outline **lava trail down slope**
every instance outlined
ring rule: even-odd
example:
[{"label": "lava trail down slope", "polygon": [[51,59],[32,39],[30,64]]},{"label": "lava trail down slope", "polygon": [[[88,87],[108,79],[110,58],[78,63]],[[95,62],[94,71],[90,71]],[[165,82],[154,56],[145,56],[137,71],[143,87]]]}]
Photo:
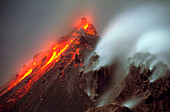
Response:
[{"label": "lava trail down slope", "polygon": [[[127,58],[126,62],[122,62],[122,60],[116,60],[108,65],[102,66],[97,66],[103,61],[101,57],[94,49],[100,38],[97,33],[93,25],[86,20],[86,18],[82,18],[80,24],[74,27],[73,31],[62,37],[47,51],[38,53],[33,57],[33,61],[16,74],[11,80],[0,88],[0,111],[7,112],[79,112],[170,112],[170,71],[168,66],[151,53],[136,52],[132,57]],[[157,64],[150,66],[156,60]]]},{"label": "lava trail down slope", "polygon": [[94,106],[92,102],[84,91],[79,87],[78,83],[78,79],[79,69],[83,64],[85,59],[95,46],[99,38],[95,29],[91,23],[87,22],[86,18],[82,18],[81,23],[74,27],[73,31],[66,35],[62,37],[48,51],[44,52],[37,53],[34,57],[32,62],[26,66],[24,66],[22,70],[16,75],[6,84],[1,88],[0,93],[1,94],[0,99],[0,111],[8,111],[19,112],[32,111],[51,111],[49,112],[58,111],[66,112],[71,111],[78,112],[87,110],[89,108]]}]

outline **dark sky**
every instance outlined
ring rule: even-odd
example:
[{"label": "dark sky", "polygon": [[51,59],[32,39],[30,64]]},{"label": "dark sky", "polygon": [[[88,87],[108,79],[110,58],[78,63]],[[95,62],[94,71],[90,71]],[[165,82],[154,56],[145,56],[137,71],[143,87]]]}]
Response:
[{"label": "dark sky", "polygon": [[60,36],[68,33],[78,20],[82,17],[86,16],[91,18],[94,25],[97,29],[99,33],[103,30],[111,18],[127,8],[137,6],[141,4],[145,4],[150,3],[150,0],[141,1],[139,0],[1,0],[0,3],[0,85],[7,81],[10,77],[20,70],[22,66],[31,60],[35,53],[43,50]]}]

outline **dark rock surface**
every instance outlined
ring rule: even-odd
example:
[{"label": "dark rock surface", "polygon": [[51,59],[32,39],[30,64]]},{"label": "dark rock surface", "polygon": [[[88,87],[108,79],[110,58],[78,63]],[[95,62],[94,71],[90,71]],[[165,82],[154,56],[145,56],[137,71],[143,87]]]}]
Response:
[{"label": "dark rock surface", "polygon": [[[109,96],[107,96],[109,101],[103,106],[96,108],[92,108],[87,110],[87,112],[105,112],[109,111],[118,112],[126,112],[130,111],[135,112],[169,112],[170,110],[170,104],[169,106],[170,98],[170,74],[169,70],[165,71],[164,72],[165,69],[163,68],[162,76],[153,82],[152,82],[148,79],[155,73],[156,69],[160,69],[160,66],[156,67],[152,70],[148,68],[142,67],[146,65],[141,65],[137,67],[136,68],[136,63],[132,62],[129,67],[129,71],[127,75],[120,75],[120,79],[119,84],[112,85],[114,88]],[[113,75],[114,77],[114,72],[111,71],[115,68],[115,64],[114,66],[110,66],[102,67],[98,70],[90,70],[89,71],[88,66],[83,69],[80,75],[81,76],[80,81],[80,83],[83,89],[86,90],[87,80],[85,80],[91,76],[91,83],[92,81],[90,97],[93,102],[95,102],[96,107],[100,101],[100,96],[102,96],[105,88],[110,85],[105,83],[109,81],[110,80],[106,80],[108,75],[110,75],[110,79]],[[96,59],[95,62],[90,62],[86,65],[89,65],[89,63],[94,66],[94,63],[96,63]],[[129,107],[129,109],[121,110],[121,109],[125,107],[125,106]],[[93,98],[93,94],[98,97]],[[92,56],[93,60],[90,61],[94,61],[94,56]],[[163,67],[167,67],[163,65]],[[139,55],[142,56],[142,54]],[[85,71],[88,70],[88,72]],[[114,109],[117,108],[117,110]],[[110,83],[113,84],[115,83]]]},{"label": "dark rock surface", "polygon": [[[78,81],[79,69],[84,62],[84,60],[94,48],[99,38],[99,37],[95,35],[90,35],[83,31],[85,30],[81,30],[76,32],[78,36],[69,47],[62,55],[60,59],[57,63],[56,62],[53,68],[52,68],[40,77],[31,87],[28,92],[21,96],[22,91],[16,93],[16,91],[23,87],[30,82],[30,81],[32,77],[27,77],[13,88],[9,91],[0,97],[0,111],[9,112],[64,112],[82,112],[86,110],[91,107],[95,107],[93,103],[88,96],[79,86]],[[68,36],[73,34],[72,33],[67,36],[64,36],[63,39],[71,38]],[[36,67],[33,71],[33,74],[36,70]],[[38,55],[40,55],[40,53],[39,52],[34,58]],[[61,44],[63,40],[60,40]],[[80,50],[77,54],[77,50]],[[46,59],[45,57],[42,61]],[[75,55],[72,54],[76,53]]]},{"label": "dark rock surface", "polygon": [[[70,38],[74,33],[78,34],[75,40],[70,44],[68,49],[62,54],[60,60],[55,63],[54,62],[54,66],[45,72],[34,84],[30,85],[30,88],[26,91],[20,88],[28,87],[27,84],[31,83],[32,77],[34,76],[28,76],[25,78],[14,87],[0,97],[0,111],[7,112],[75,112],[141,112],[170,112],[170,73],[168,68],[165,64],[161,62],[155,66],[151,68],[149,64],[151,60],[144,62],[146,58],[152,55],[148,53],[144,54],[140,53],[136,53],[133,58],[129,58],[127,61],[129,65],[128,69],[128,73],[118,73],[118,63],[114,63],[110,65],[97,68],[99,62],[100,57],[93,50],[97,43],[99,38],[92,24],[88,24],[91,26],[89,28],[91,32],[86,32],[82,29],[77,31],[78,27],[74,28],[74,31],[67,35],[62,37],[58,42],[61,43]],[[42,57],[42,67],[47,60],[47,56]],[[34,56],[34,59],[41,55],[44,56],[44,52],[40,52]],[[0,93],[4,91],[8,86],[4,86],[0,91]],[[36,73],[38,68],[35,67],[32,73]],[[86,21],[83,17],[82,21],[86,23]],[[154,56],[149,59],[156,59]],[[102,102],[105,102],[101,105],[98,105]],[[18,76],[13,78],[14,79],[20,76]]]},{"label": "dark rock surface", "polygon": [[125,107],[121,107],[117,105],[116,105],[108,104],[110,105],[106,105],[102,107],[96,108],[91,108],[84,112],[131,112],[131,110],[129,108]]},{"label": "dark rock surface", "polygon": [[82,72],[80,72],[79,77],[79,84],[82,89],[88,94],[93,102],[95,102],[96,99],[100,97],[100,96],[104,91],[104,90],[107,86],[109,82],[110,77],[109,74],[109,68],[101,67],[103,68],[98,69],[100,70],[90,71],[86,73]]}]

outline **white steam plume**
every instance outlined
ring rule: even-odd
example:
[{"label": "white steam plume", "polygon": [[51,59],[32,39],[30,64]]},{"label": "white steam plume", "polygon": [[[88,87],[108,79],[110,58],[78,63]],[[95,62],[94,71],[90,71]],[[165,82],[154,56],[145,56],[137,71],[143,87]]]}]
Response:
[{"label": "white steam plume", "polygon": [[157,5],[149,4],[151,5],[147,5],[134,8],[126,11],[115,18],[112,19],[107,28],[103,33],[101,36],[102,38],[98,44],[95,51],[100,57],[100,61],[96,69],[109,64],[115,61],[121,61],[125,62],[127,58],[128,57],[133,55],[137,52],[148,52],[156,54],[156,56],[165,62],[167,62],[166,64],[170,65],[169,59],[167,58],[170,54],[170,50],[169,48],[170,46],[168,42],[170,41],[170,35],[169,31],[170,27],[170,14],[168,6],[164,5]]},{"label": "white steam plume", "polygon": [[130,109],[135,107],[139,102],[140,104],[140,101],[144,98],[135,98],[128,100],[123,103],[122,106],[124,106],[130,108]]},{"label": "white steam plume", "polygon": [[[145,57],[141,57],[137,62],[136,65],[139,66],[139,64],[143,64],[149,68],[156,68],[154,67],[158,65],[158,69],[155,70],[156,74],[155,73],[149,78],[150,82],[152,82],[161,77],[160,75],[165,71],[165,73],[167,69],[163,66],[165,65],[160,62],[161,61],[166,64],[170,67],[170,57],[169,59],[170,53],[170,21],[169,23],[170,17],[170,8],[165,4],[149,4],[130,9],[125,11],[116,17],[112,18],[112,19],[105,31],[102,33],[101,38],[102,38],[99,42],[95,50],[95,51],[99,56],[99,63],[96,67],[95,69],[99,69],[100,67],[108,65],[115,62],[120,64],[118,72],[122,70],[125,71],[127,66],[126,64],[128,57],[134,57],[134,55],[138,52],[144,54],[148,52],[151,54],[142,55]],[[108,93],[114,89],[113,85],[110,90],[105,93],[102,97],[104,98],[99,101],[99,106],[107,104],[109,102],[102,102],[107,100],[109,98]],[[118,82],[121,81],[118,79],[114,79]],[[116,76],[113,78],[117,78],[120,76]],[[120,75],[120,72],[115,74]],[[164,68],[166,69],[162,69],[162,67]]]}]

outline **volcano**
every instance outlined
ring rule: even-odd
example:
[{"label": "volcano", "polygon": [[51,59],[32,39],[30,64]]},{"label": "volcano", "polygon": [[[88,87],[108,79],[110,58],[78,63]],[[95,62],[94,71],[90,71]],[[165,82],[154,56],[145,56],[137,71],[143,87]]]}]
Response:
[{"label": "volcano", "polygon": [[[115,62],[110,65],[103,66],[97,69],[96,68],[100,60],[100,56],[93,50],[100,38],[98,35],[96,30],[92,24],[84,17],[78,25],[74,27],[72,31],[66,35],[61,37],[48,51],[38,53],[33,57],[33,61],[26,65],[4,85],[0,89],[0,111],[7,112],[55,112],[111,112],[109,111],[118,112],[145,112],[156,111],[161,112],[170,111],[169,105],[170,99],[170,73],[168,67],[163,63],[158,68],[151,69],[143,64],[137,66],[137,64],[144,58],[141,58],[152,55],[148,53],[146,54],[138,53],[133,57],[129,58],[127,62],[129,66],[126,74],[120,75],[117,79],[116,74],[119,68],[118,63]],[[155,72],[164,75],[153,81],[151,78]]]},{"label": "volcano", "polygon": [[9,81],[10,82],[2,87],[1,86],[0,109],[2,111],[44,111],[72,111],[76,112],[83,111],[93,106],[93,104],[88,97],[85,92],[82,91],[78,85],[78,77],[77,77],[79,73],[78,69],[83,65],[85,57],[92,51],[99,38],[95,29],[92,24],[87,22],[86,18],[82,18],[81,23],[74,27],[73,31],[66,35],[61,37],[53,47],[47,51],[38,53],[35,55],[32,62],[26,66],[24,66],[22,70]]}]

